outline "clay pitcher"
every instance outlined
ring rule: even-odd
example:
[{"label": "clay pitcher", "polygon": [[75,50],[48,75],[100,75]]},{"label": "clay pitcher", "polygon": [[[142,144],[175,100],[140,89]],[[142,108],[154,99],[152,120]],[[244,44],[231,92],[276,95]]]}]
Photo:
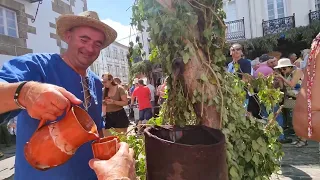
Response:
[{"label": "clay pitcher", "polygon": [[46,170],[63,164],[69,160],[80,146],[87,142],[100,138],[99,137],[96,124],[94,122],[87,112],[78,106],[74,106],[69,110],[67,111],[65,117],[59,121],[56,121],[46,125],[44,120],[40,121],[38,128],[32,136],[30,140],[25,144],[24,151],[25,157],[31,166],[39,170]]},{"label": "clay pitcher", "polygon": [[120,141],[118,137],[116,136],[109,136],[97,140],[92,143],[92,149],[94,157],[95,158],[102,160],[108,160],[113,156],[115,155],[118,149],[118,144]]}]

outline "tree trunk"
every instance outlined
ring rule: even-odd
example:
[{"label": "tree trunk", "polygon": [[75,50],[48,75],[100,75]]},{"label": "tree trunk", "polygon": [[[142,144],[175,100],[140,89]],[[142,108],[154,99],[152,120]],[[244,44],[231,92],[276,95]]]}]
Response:
[{"label": "tree trunk", "polygon": [[[212,99],[216,96],[217,92],[217,86],[212,84],[209,82],[200,83],[199,80],[202,74],[208,75],[210,71],[209,67],[210,65],[207,54],[200,48],[195,47],[193,43],[188,40],[185,40],[186,45],[195,49],[195,54],[190,54],[191,57],[187,64],[184,67],[183,77],[185,84],[185,94],[187,94],[189,99],[192,99],[193,93],[196,90],[202,94],[206,94],[208,99]],[[221,124],[220,115],[217,111],[216,107],[212,105],[208,107],[208,104],[201,102],[197,102],[194,106],[197,116],[200,120],[201,124],[213,128],[220,129]],[[175,11],[172,5],[172,0],[157,0],[160,4],[171,12]],[[191,33],[195,39],[199,40],[200,38],[199,32],[198,28],[190,29]],[[207,61],[208,66],[202,63]]]}]

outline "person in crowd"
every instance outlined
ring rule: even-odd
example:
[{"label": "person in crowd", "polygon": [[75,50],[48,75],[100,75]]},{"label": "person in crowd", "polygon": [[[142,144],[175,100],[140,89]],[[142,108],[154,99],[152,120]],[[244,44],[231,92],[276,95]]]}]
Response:
[{"label": "person in crowd", "polygon": [[138,86],[134,91],[132,94],[131,99],[131,104],[132,106],[135,99],[136,98],[137,98],[139,107],[139,120],[138,125],[142,124],[146,124],[148,120],[152,118],[152,110],[151,99],[151,95],[150,91],[148,87],[144,85],[144,81],[141,79],[139,79],[138,82]]},{"label": "person in crowd", "polygon": [[[273,71],[272,67],[274,67],[273,62],[275,58],[266,54],[264,54],[259,57],[259,68],[255,70],[254,75],[253,77],[256,78],[259,76],[264,76],[262,77],[268,76],[273,73]],[[251,113],[252,116],[256,118],[261,119],[263,118],[262,112],[264,108],[264,106],[262,105],[260,105],[259,99],[257,95],[258,91],[257,89],[254,89],[254,94],[253,94],[250,96],[249,97],[247,110]]]},{"label": "person in crowd", "polygon": [[167,83],[167,81],[168,77],[166,77],[162,84],[158,86],[157,91],[157,95],[159,96],[158,100],[158,104],[160,105],[164,103],[165,101],[165,97],[164,97],[166,93]]},{"label": "person in crowd", "polygon": [[[24,155],[24,147],[38,127],[40,120],[57,121],[61,120],[65,111],[73,105],[78,105],[86,111],[92,118],[95,122],[102,138],[102,129],[102,86],[101,79],[91,71],[89,67],[98,57],[102,49],[107,47],[116,39],[117,35],[116,31],[104,23],[100,21],[97,13],[92,11],[86,11],[76,15],[61,15],[56,22],[58,36],[69,45],[66,52],[62,54],[42,53],[33,53],[13,58],[4,64],[0,71],[0,114],[10,112],[8,119],[18,115],[17,126],[15,163],[15,171],[14,175],[16,180],[25,180],[44,179],[49,180],[96,179],[102,173],[111,175],[115,178],[129,177],[129,173],[123,170],[124,167],[129,169],[134,168],[134,161],[132,157],[132,151],[125,144],[117,158],[116,156],[117,161],[103,161],[95,160],[96,165],[97,163],[108,165],[99,169],[95,166],[91,166],[96,170],[97,174],[89,166],[89,161],[93,158],[91,142],[83,144],[72,157],[66,163],[51,169],[44,171],[40,171],[32,167],[27,161]],[[53,159],[56,155],[52,154]]]},{"label": "person in crowd", "polygon": [[122,85],[120,84],[122,83],[120,78],[119,77],[115,77],[114,79],[114,83],[115,81],[118,85]]},{"label": "person in crowd", "polygon": [[[303,73],[301,69],[298,69],[292,64],[290,59],[286,58],[283,58],[278,61],[278,65],[274,69],[278,69],[282,72],[280,73],[275,72],[275,77],[276,77],[280,85],[280,87],[285,89],[284,105],[285,111],[285,118],[289,119],[292,110],[291,107],[286,107],[286,101],[289,102],[289,101],[294,102],[301,86],[302,79],[303,77]],[[306,139],[299,137],[301,138],[297,137],[299,138],[291,144],[295,145],[297,147],[302,147],[307,145],[307,143]],[[289,120],[288,121],[287,119],[287,124],[289,121]]]},{"label": "person in crowd", "polygon": [[251,60],[251,65],[254,72],[253,73],[259,68],[260,62],[259,57],[255,58],[252,62]]},{"label": "person in crowd", "polygon": [[136,78],[135,78],[132,85],[130,89],[130,95],[132,95],[132,94],[136,87],[137,89],[138,86],[138,80],[140,79]]},{"label": "person in crowd", "polygon": [[304,69],[307,65],[308,60],[310,51],[310,49],[305,49],[301,51],[301,53],[303,61],[301,62],[299,67],[301,68],[299,69]]},{"label": "person in crowd", "polygon": [[[267,54],[263,54],[260,58],[261,63],[259,67],[255,72],[254,76],[255,78],[260,77],[267,77],[274,74],[274,67],[276,67],[278,63],[278,60],[274,57]],[[248,110],[249,112],[249,109],[252,110],[252,104],[257,103],[255,106],[256,109],[252,112],[253,116],[259,118],[267,118],[269,113],[267,111],[264,105],[259,102],[257,102],[258,97],[256,95],[254,99],[250,99]],[[282,111],[276,118],[276,120],[281,127],[284,128],[284,119]],[[282,143],[291,143],[292,141],[291,139],[287,138],[286,138],[284,134],[281,134],[278,140]],[[272,110],[274,113],[277,112],[280,106],[276,105]]]},{"label": "person in crowd", "polygon": [[277,65],[278,61],[275,57],[267,55],[268,54],[264,54],[258,59],[260,60],[260,64],[258,69],[254,72],[254,77],[257,78],[259,74],[263,75],[265,77],[270,75],[273,74],[273,68]]},{"label": "person in crowd", "polygon": [[[232,57],[232,63],[231,61],[228,65],[228,72],[237,74],[237,76],[241,79],[245,81],[247,81],[246,76],[243,74],[252,75],[253,75],[253,70],[251,64],[251,63],[248,59],[244,59],[243,56],[244,56],[242,44],[234,43],[230,48],[230,54]],[[244,105],[245,108],[247,109],[249,102],[249,98],[250,96],[248,92],[246,94],[246,99]],[[238,64],[238,68],[236,72],[235,65]]]},{"label": "person in crowd", "polygon": [[294,53],[290,53],[288,57],[290,60],[292,65],[293,64],[294,64],[297,59],[297,55]]},{"label": "person in crowd", "polygon": [[154,114],[155,100],[155,88],[150,82],[150,80],[148,80],[147,88],[148,87],[149,88],[151,95],[151,99],[152,111],[153,116]]},{"label": "person in crowd", "polygon": [[320,58],[319,54],[320,50],[320,34],[318,34],[312,43],[308,61],[307,64],[306,69],[304,72],[304,77],[302,83],[302,87],[297,97],[297,98],[293,113],[293,125],[296,135],[307,139],[311,139],[320,142],[320,92],[319,94],[320,88]]},{"label": "person in crowd", "polygon": [[[243,48],[241,44],[235,43],[230,48],[230,54],[232,57],[232,63],[231,61],[228,65],[228,72],[235,73],[237,74],[240,79],[242,79],[246,76],[243,76],[243,74],[247,74],[252,75],[252,70],[251,63],[248,59],[244,59],[243,56],[244,56],[243,52]],[[238,64],[239,66],[239,68],[236,73],[234,64]]]},{"label": "person in crowd", "polygon": [[105,110],[105,127],[106,131],[104,131],[106,137],[107,136],[111,135],[109,131],[106,130],[113,128],[114,128],[116,132],[121,133],[126,133],[129,125],[129,121],[125,111],[124,106],[128,105],[128,101],[126,92],[124,88],[116,83],[114,80],[113,76],[110,74],[105,74],[103,80],[104,89],[103,96],[103,102]]}]

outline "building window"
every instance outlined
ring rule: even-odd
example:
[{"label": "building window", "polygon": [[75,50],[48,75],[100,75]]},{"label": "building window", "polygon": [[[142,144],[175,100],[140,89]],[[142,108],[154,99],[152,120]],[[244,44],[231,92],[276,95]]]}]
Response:
[{"label": "building window", "polygon": [[119,76],[119,66],[116,66],[116,70],[115,68],[116,72],[115,73],[118,78]]},{"label": "building window", "polygon": [[110,58],[111,56],[110,47],[107,47],[106,52],[106,56]]},{"label": "building window", "polygon": [[236,2],[234,1],[228,1],[224,3],[223,8],[226,12],[226,18],[225,20],[226,22],[231,21],[237,20],[237,13]]},{"label": "building window", "polygon": [[111,73],[112,66],[110,65],[108,65],[107,69],[108,73]]},{"label": "building window", "polygon": [[6,8],[0,6],[0,34],[13,37],[18,37],[17,24],[17,20],[15,11],[10,10]]},{"label": "building window", "polygon": [[269,20],[280,18],[286,17],[285,16],[285,11],[284,4],[283,0],[267,0],[268,17]]},{"label": "building window", "polygon": [[123,62],[124,60],[124,51],[122,50],[120,50],[120,58]]},{"label": "building window", "polygon": [[125,72],[125,67],[122,67],[122,74],[124,77],[126,73]]},{"label": "building window", "polygon": [[315,10],[318,11],[320,10],[320,0],[316,0],[315,3]]},{"label": "building window", "polygon": [[116,47],[114,47],[113,50],[113,58],[116,59],[117,59],[118,55],[118,51]]}]

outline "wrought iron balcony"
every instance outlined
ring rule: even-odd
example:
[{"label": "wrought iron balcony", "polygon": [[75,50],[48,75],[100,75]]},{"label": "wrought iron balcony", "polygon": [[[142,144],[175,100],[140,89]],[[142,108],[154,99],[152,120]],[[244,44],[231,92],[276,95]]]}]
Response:
[{"label": "wrought iron balcony", "polygon": [[263,35],[274,34],[289,30],[290,29],[295,27],[295,14],[292,15],[294,16],[290,16],[276,19],[264,21],[263,19],[262,23]]},{"label": "wrought iron balcony", "polygon": [[227,31],[226,36],[227,41],[232,41],[236,40],[245,39],[245,33],[244,18],[242,19],[226,22],[225,23],[227,27]]},{"label": "wrought iron balcony", "polygon": [[33,3],[38,2],[43,0],[25,0],[31,3]]},{"label": "wrought iron balcony", "polygon": [[319,21],[320,19],[320,11],[311,11],[310,9],[309,16],[309,22],[310,24],[315,21]]}]

